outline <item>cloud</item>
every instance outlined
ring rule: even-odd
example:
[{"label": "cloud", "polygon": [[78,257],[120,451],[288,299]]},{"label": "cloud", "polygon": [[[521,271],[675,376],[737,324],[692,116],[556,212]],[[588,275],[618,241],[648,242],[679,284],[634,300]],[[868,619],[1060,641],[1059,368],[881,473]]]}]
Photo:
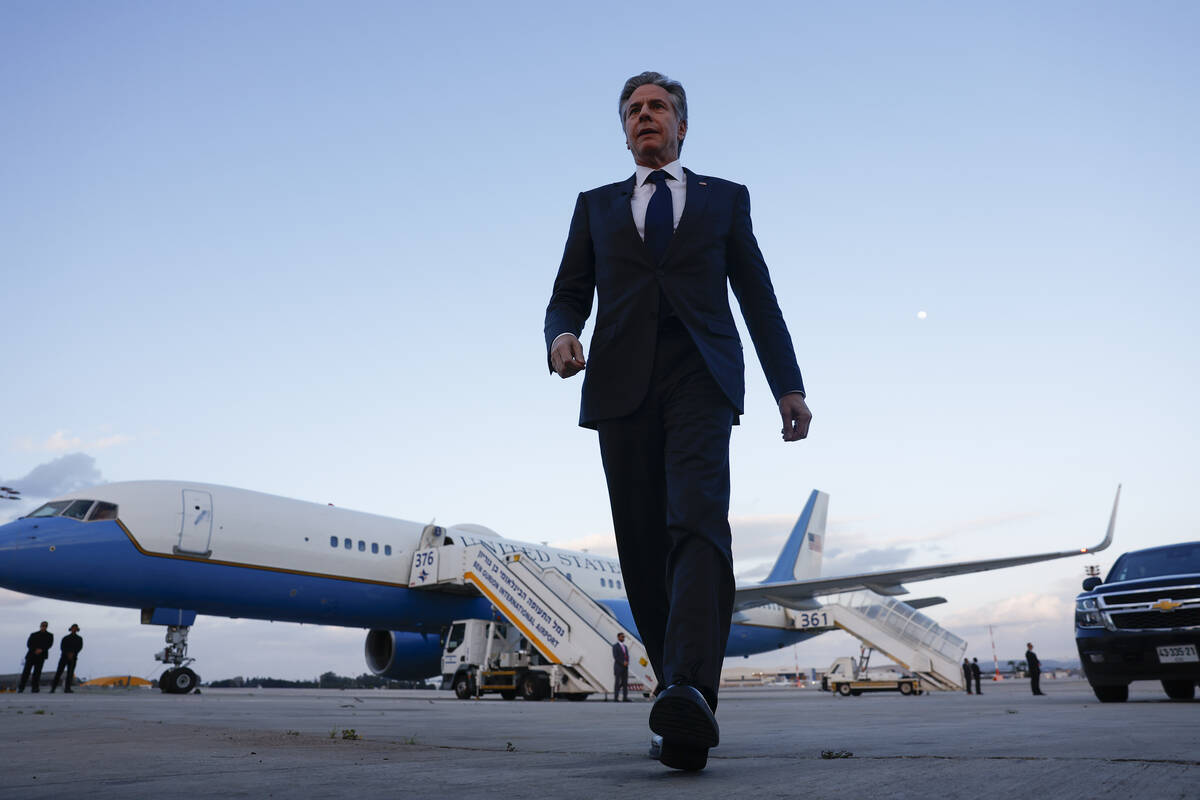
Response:
[{"label": "cloud", "polygon": [[36,442],[30,437],[19,438],[16,443],[18,448],[27,452],[41,452],[64,453],[69,451],[86,449],[90,450],[103,449],[132,441],[133,437],[123,434],[112,434],[89,440],[76,436],[71,436],[67,430],[57,430],[42,442]]},{"label": "cloud", "polygon": [[23,478],[5,478],[0,483],[20,491],[24,500],[53,497],[84,487],[104,483],[103,478],[92,456],[79,452],[65,455],[36,467]]},{"label": "cloud", "polygon": [[1026,628],[1045,623],[1063,624],[1065,620],[1068,628],[1073,614],[1073,598],[1060,594],[1031,592],[1000,599],[994,603],[958,610],[944,615],[942,624],[952,629],[959,628],[970,630],[986,629],[989,624],[998,629],[1004,627]]},{"label": "cloud", "polygon": [[899,568],[905,565],[916,551],[915,547],[903,547],[893,546],[853,552],[838,549],[828,552],[823,562],[822,575],[847,575]]}]

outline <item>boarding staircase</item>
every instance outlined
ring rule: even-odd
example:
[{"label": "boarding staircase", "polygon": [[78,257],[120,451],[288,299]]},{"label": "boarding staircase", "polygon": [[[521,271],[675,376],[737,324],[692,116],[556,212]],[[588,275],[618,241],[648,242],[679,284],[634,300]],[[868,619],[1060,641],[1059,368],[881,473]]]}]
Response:
[{"label": "boarding staircase", "polygon": [[579,679],[597,693],[609,692],[613,678],[612,646],[622,632],[629,652],[629,691],[652,692],[658,685],[643,646],[609,611],[576,586],[564,572],[552,567],[544,567],[521,552],[499,555],[486,543],[470,545],[442,544],[415,550],[409,577],[409,588],[433,591],[474,592],[484,595],[504,618],[518,629],[548,661],[574,671]]},{"label": "boarding staircase", "polygon": [[834,624],[920,677],[928,688],[951,691],[963,689],[961,660],[966,648],[966,642],[905,603],[869,590],[862,590],[821,598],[822,610],[830,613]]}]

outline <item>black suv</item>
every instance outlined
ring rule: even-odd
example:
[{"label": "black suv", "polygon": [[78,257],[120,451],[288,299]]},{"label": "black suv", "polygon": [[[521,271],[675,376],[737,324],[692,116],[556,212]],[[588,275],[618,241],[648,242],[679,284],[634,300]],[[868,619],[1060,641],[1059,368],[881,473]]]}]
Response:
[{"label": "black suv", "polygon": [[1175,700],[1188,700],[1194,697],[1196,683],[1200,680],[1200,541],[1132,551],[1119,557],[1103,583],[1095,576],[1083,581],[1084,592],[1076,597],[1075,630],[1081,665],[1098,699],[1103,702],[1122,702],[1128,699],[1129,683],[1135,680],[1160,680],[1167,696]]}]

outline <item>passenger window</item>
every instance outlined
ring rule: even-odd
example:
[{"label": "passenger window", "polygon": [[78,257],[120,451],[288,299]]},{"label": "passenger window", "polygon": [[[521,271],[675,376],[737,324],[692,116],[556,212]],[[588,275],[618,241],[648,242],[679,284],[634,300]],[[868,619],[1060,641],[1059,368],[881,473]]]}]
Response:
[{"label": "passenger window", "polygon": [[26,518],[44,518],[58,516],[72,502],[68,500],[62,501],[55,501],[47,503],[30,513]]},{"label": "passenger window", "polygon": [[392,553],[392,548],[390,544],[386,545],[385,546],[384,551],[386,556],[390,556]]},{"label": "passenger window", "polygon": [[621,581],[619,579],[616,583],[616,588],[621,589],[622,587]]},{"label": "passenger window", "polygon": [[373,554],[378,554],[379,552],[379,547],[378,543],[372,543],[371,548],[372,555]]},{"label": "passenger window", "polygon": [[113,520],[117,519],[118,513],[118,508],[116,504],[100,501],[99,500],[94,507],[87,521],[94,521]]},{"label": "passenger window", "polygon": [[62,513],[63,516],[78,520],[83,520],[95,501],[90,500],[75,500]]},{"label": "passenger window", "polygon": [[358,550],[361,552],[365,552],[366,546],[365,548],[365,543],[363,540],[359,540],[358,543]]},{"label": "passenger window", "polygon": [[330,536],[330,547],[336,548],[338,544],[338,536]]},{"label": "passenger window", "polygon": [[352,549],[352,540],[349,538],[344,538],[344,549],[348,550]]}]

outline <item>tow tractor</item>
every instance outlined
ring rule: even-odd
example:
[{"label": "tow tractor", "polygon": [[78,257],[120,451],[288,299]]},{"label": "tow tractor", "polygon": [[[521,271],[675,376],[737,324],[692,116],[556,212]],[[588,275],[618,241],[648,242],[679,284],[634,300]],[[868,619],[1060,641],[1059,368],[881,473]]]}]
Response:
[{"label": "tow tractor", "polygon": [[905,675],[884,678],[880,677],[872,678],[867,671],[872,649],[864,647],[860,651],[860,656],[857,661],[851,657],[838,657],[822,677],[822,690],[833,692],[841,696],[858,696],[865,692],[897,691],[906,696],[924,694],[921,678]]},{"label": "tow tractor", "polygon": [[519,695],[523,700],[538,701],[552,696],[581,702],[594,690],[593,686],[571,666],[549,663],[515,627],[504,622],[479,619],[466,619],[453,622],[446,637],[442,660],[443,688],[452,688],[459,699],[467,699],[489,693],[499,693],[504,700],[513,700]]}]

